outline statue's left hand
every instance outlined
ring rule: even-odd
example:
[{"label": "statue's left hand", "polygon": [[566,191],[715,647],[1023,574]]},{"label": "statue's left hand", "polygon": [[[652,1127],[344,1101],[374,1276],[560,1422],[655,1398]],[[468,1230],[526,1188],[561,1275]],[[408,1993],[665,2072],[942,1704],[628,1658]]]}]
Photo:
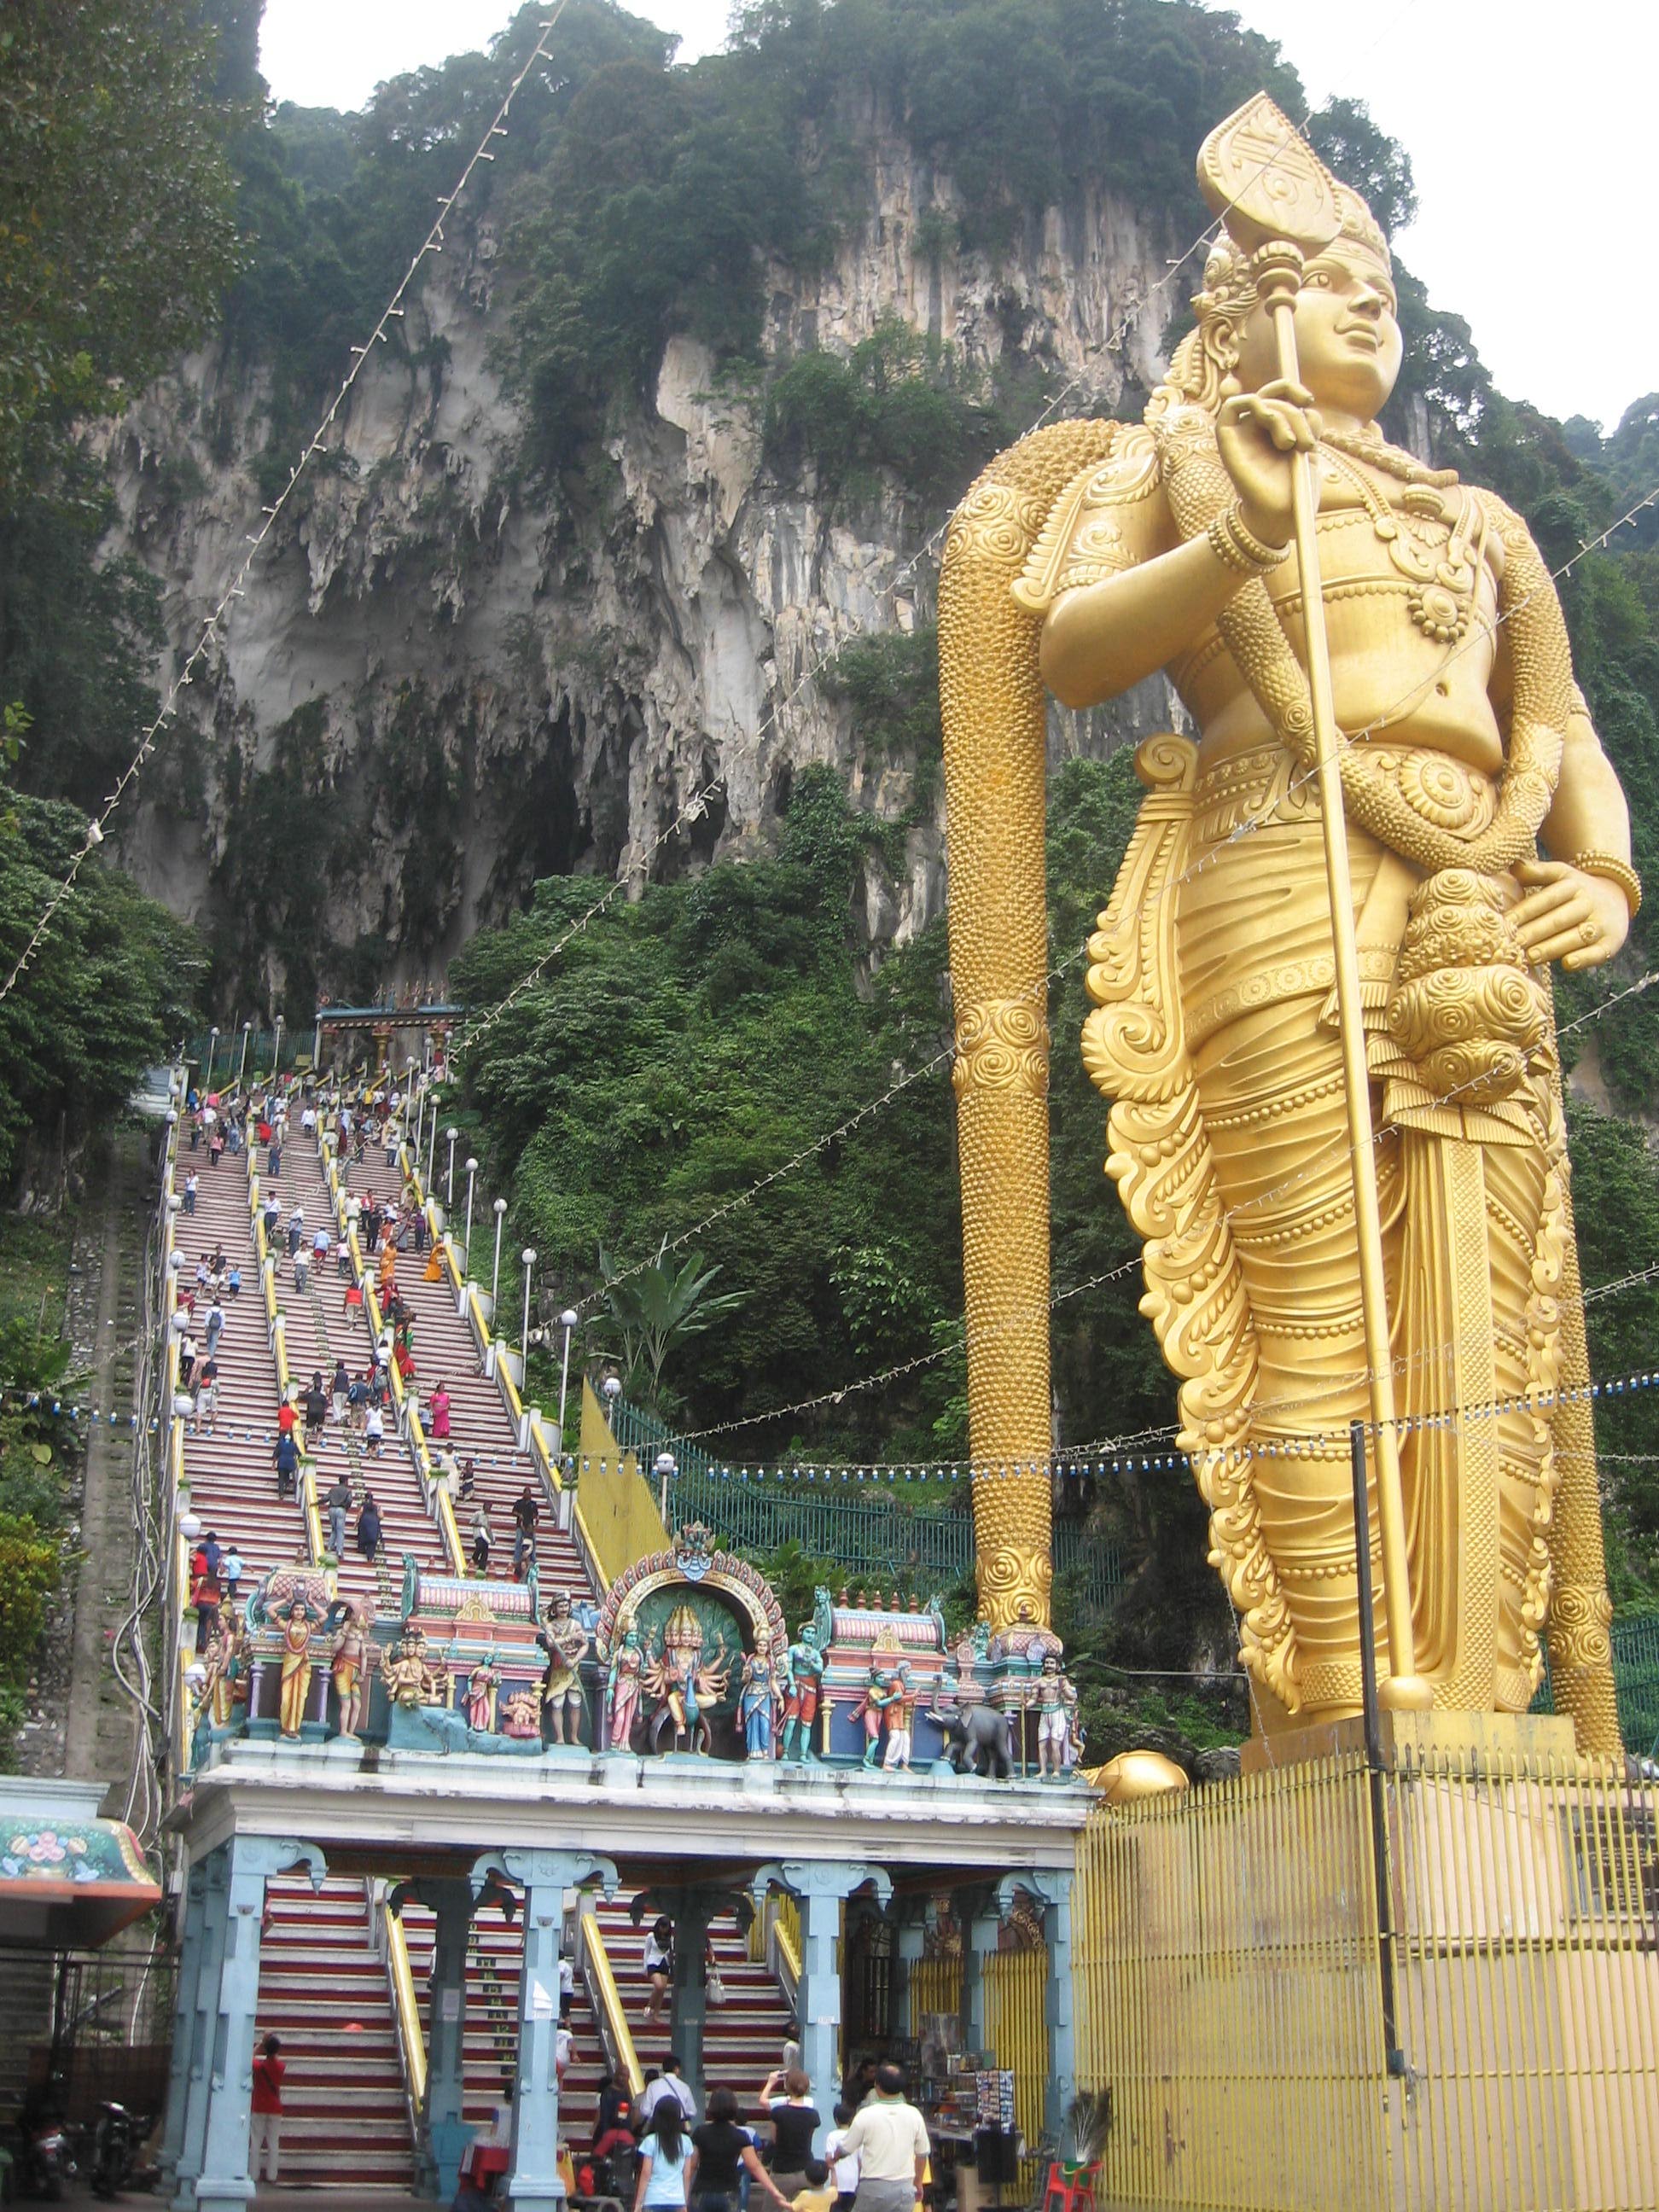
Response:
[{"label": "statue's left hand", "polygon": [[1528,889],[1510,915],[1530,962],[1538,966],[1557,961],[1571,972],[1605,963],[1620,950],[1629,932],[1630,913],[1620,886],[1561,861],[1541,860],[1520,862],[1515,872]]}]

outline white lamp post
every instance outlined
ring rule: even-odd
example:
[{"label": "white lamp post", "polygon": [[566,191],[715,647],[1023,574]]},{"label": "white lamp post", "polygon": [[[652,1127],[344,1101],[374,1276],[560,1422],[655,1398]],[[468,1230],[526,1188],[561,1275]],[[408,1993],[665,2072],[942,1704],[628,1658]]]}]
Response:
[{"label": "white lamp post", "polygon": [[677,1464],[672,1454],[665,1449],[657,1455],[653,1465],[659,1480],[659,1516],[665,1526],[667,1522],[669,1486],[677,1470]]},{"label": "white lamp post", "polygon": [[252,1029],[253,1024],[252,1019],[243,1023],[242,1047],[239,1064],[237,1082],[240,1088],[243,1081]]},{"label": "white lamp post", "polygon": [[455,1149],[459,1137],[459,1129],[452,1124],[446,1132],[447,1153],[446,1194],[446,1212],[453,1211],[453,1190]]},{"label": "white lamp post", "polygon": [[275,1028],[272,1077],[274,1084],[280,1075],[280,1044],[284,1018],[279,1014],[275,1018]]},{"label": "white lamp post", "polygon": [[425,1182],[428,1196],[431,1195],[433,1185],[438,1122],[436,1099],[433,1103],[433,1113],[428,1132],[427,1167]]},{"label": "white lamp post", "polygon": [[526,1247],[522,1250],[521,1258],[524,1268],[523,1304],[521,1330],[521,1376],[527,1376],[527,1353],[529,1337],[529,1316],[531,1286],[531,1273],[538,1256],[534,1249]]},{"label": "white lamp post", "polygon": [[492,1328],[495,1328],[495,1318],[498,1297],[502,1229],[507,1206],[504,1199],[499,1197],[492,1203],[495,1223],[494,1256],[492,1274],[491,1313]]},{"label": "white lamp post", "polygon": [[[617,1407],[622,1394],[623,1386],[620,1378],[613,1373],[605,1377],[601,1386],[605,1402],[605,1416],[614,1437]],[[618,1468],[621,1463],[619,1452]]]},{"label": "white lamp post", "polygon": [[210,1030],[210,1047],[202,1088],[204,1096],[211,1089],[211,1076],[216,1041],[220,1031],[216,1024]]},{"label": "white lamp post", "polygon": [[566,1406],[571,1340],[574,1330],[579,1322],[579,1316],[574,1310],[568,1309],[559,1316],[559,1325],[563,1333],[563,1339],[559,1412],[560,1445],[562,1451],[564,1443]]},{"label": "white lamp post", "polygon": [[464,1245],[463,1275],[470,1278],[470,1249],[472,1218],[475,1180],[479,1164],[476,1157],[469,1156],[465,1164],[467,1177],[465,1231]]}]

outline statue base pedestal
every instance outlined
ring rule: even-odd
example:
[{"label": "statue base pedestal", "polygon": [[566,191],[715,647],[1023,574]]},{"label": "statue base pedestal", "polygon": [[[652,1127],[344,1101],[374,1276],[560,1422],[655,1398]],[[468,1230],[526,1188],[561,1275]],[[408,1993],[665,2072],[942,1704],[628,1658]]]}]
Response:
[{"label": "statue base pedestal", "polygon": [[[1571,1719],[1563,1716],[1504,1713],[1384,1712],[1379,1716],[1384,1765],[1449,1757],[1482,1764],[1534,1757],[1571,1762],[1577,1753]],[[1304,1762],[1364,1751],[1364,1723],[1358,1715],[1329,1718],[1266,1735],[1254,1735],[1241,1748],[1241,1768],[1244,1774],[1272,1771]]]},{"label": "statue base pedestal", "polygon": [[1653,2205],[1659,2166],[1659,1948],[1653,1937],[1659,1786],[1633,1779],[1624,1764],[1578,1759],[1570,1723],[1550,1717],[1385,1715],[1381,1771],[1367,1768],[1357,1719],[1250,1745],[1239,1778],[1095,1814],[1079,1856],[1085,2087],[1111,2085],[1118,2117],[1095,2195],[1100,2207],[1382,2208],[1389,2212],[1639,2212]]}]

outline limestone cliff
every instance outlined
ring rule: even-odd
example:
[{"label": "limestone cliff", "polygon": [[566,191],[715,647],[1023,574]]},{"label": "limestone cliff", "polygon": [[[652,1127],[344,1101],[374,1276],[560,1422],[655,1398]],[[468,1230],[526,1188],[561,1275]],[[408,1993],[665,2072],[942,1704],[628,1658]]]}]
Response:
[{"label": "limestone cliff", "polygon": [[[926,512],[890,482],[851,502],[773,479],[763,463],[759,393],[721,382],[705,349],[676,338],[662,357],[653,402],[616,418],[601,455],[556,494],[531,482],[519,462],[521,423],[493,362],[516,277],[493,226],[457,223],[403,325],[404,343],[369,362],[234,610],[208,679],[191,687],[125,836],[122,855],[146,887],[240,947],[220,968],[223,994],[343,993],[435,973],[474,927],[511,911],[538,874],[663,875],[765,847],[798,768],[831,760],[863,810],[908,823],[903,868],[869,864],[866,921],[872,945],[904,937],[935,915],[944,897],[942,800],[910,762],[862,746],[848,708],[813,679],[824,659],[853,637],[930,622],[939,507]],[[1128,379],[1150,383],[1169,304],[1158,289],[1173,246],[1116,201],[1097,195],[1032,224],[999,263],[943,245],[953,187],[870,118],[867,210],[815,277],[771,270],[765,350],[776,362],[815,346],[844,353],[895,314],[951,349],[969,375],[1042,363],[1066,390],[1062,411],[1112,408]],[[191,358],[132,407],[112,435],[123,543],[162,577],[173,652],[181,659],[260,516],[254,465],[267,440],[268,374],[217,351]],[[1104,748],[1176,711],[1159,684],[1101,718],[1056,718],[1054,749]],[[696,820],[664,836],[689,795],[718,777],[719,789]]]}]

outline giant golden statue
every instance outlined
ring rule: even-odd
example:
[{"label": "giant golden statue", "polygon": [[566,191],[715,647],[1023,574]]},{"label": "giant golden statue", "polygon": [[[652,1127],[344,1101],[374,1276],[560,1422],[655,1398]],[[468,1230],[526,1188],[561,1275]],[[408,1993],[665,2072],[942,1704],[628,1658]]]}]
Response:
[{"label": "giant golden statue", "polygon": [[1538,1682],[1547,1622],[1556,1698],[1587,1750],[1618,1748],[1589,1408],[1563,1395],[1587,1373],[1548,971],[1611,958],[1639,901],[1623,796],[1576,690],[1558,597],[1526,527],[1502,501],[1389,445],[1375,426],[1402,358],[1388,246],[1363,203],[1332,180],[1265,98],[1211,135],[1200,179],[1224,222],[1187,337],[1139,425],[1065,423],[1035,433],[992,464],[953,518],[939,602],[973,1457],[1007,1471],[976,1490],[981,1606],[995,1622],[1047,1608],[1050,1434],[1043,832],[1046,689],[1082,708],[1165,670],[1197,732],[1148,739],[1135,761],[1148,796],[1091,951],[1085,1063],[1111,1104],[1107,1169],[1144,1243],[1145,1310],[1179,1383],[1180,1437],[1211,1511],[1212,1555],[1235,1604],[1262,1729],[1355,1711],[1361,1668],[1349,1425],[1368,1424],[1376,1637],[1385,1702],[1478,1711],[1524,1711]]}]

